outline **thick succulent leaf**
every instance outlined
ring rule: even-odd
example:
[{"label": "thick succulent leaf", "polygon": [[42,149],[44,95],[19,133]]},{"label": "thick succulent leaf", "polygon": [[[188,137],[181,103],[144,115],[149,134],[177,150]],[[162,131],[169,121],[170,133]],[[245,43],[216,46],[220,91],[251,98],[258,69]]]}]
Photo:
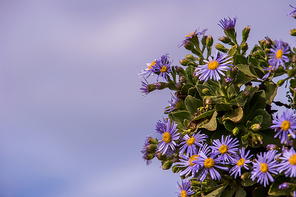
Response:
[{"label": "thick succulent leaf", "polygon": [[250,71],[250,66],[248,65],[243,64],[239,64],[237,65],[236,65],[239,70],[240,71],[244,73],[244,74],[248,76],[257,78],[257,76]]},{"label": "thick succulent leaf", "polygon": [[240,186],[239,185],[236,189],[235,197],[245,197],[246,195],[246,191]]},{"label": "thick succulent leaf", "polygon": [[212,116],[208,123],[205,124],[200,127],[200,128],[204,128],[210,131],[215,131],[217,128],[217,121],[216,116],[217,118],[218,113],[215,111]]},{"label": "thick succulent leaf", "polygon": [[265,130],[269,128],[271,126],[272,120],[270,114],[267,114],[269,113],[265,110],[263,109],[259,109],[257,110],[251,114],[250,119],[248,120],[253,120],[255,118],[259,115],[262,115],[263,116],[263,120],[261,124],[260,123],[261,129],[261,130]]},{"label": "thick succulent leaf", "polygon": [[205,196],[206,197],[220,197],[222,193],[226,187],[228,185],[224,185],[226,186],[223,186],[213,191]]},{"label": "thick succulent leaf", "polygon": [[189,95],[188,95],[185,100],[185,104],[186,108],[192,116],[193,115],[197,112],[197,108],[203,106],[203,102],[200,100]]},{"label": "thick succulent leaf", "polygon": [[269,195],[276,196],[289,196],[291,191],[290,189],[278,189],[278,188],[281,183],[276,179],[270,187],[268,193]]},{"label": "thick succulent leaf", "polygon": [[271,104],[275,97],[277,93],[277,90],[278,86],[274,83],[271,81],[265,81],[264,84],[266,86],[265,90],[266,98],[266,102],[268,105],[272,105]]},{"label": "thick succulent leaf", "polygon": [[236,123],[240,122],[242,120],[243,116],[243,111],[241,107],[239,107],[231,111],[229,111],[225,114],[224,114],[222,118],[224,122],[225,119],[226,120],[230,120]]},{"label": "thick succulent leaf", "polygon": [[183,119],[191,120],[193,116],[187,111],[185,110],[181,110],[179,111],[173,112],[171,113],[174,118],[174,119],[177,123],[181,123],[185,120]]}]

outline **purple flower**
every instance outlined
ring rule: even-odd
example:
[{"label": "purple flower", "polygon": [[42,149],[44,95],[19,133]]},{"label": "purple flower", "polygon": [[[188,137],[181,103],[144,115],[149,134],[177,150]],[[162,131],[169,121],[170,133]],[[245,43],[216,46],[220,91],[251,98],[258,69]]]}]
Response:
[{"label": "purple flower", "polygon": [[246,154],[245,151],[245,147],[241,147],[243,148],[239,150],[240,156],[235,159],[234,159],[233,163],[235,163],[235,166],[230,169],[231,177],[234,173],[234,178],[238,177],[237,176],[237,175],[241,176],[241,171],[242,167],[243,167],[248,170],[249,170],[248,166],[246,165],[249,163],[251,163],[250,158],[254,155],[249,155],[250,151],[249,150]]},{"label": "purple flower", "polygon": [[150,75],[155,73],[156,61],[155,59],[152,63],[147,63],[148,68],[141,71],[138,75],[140,75],[141,78],[141,76],[145,77],[143,76],[147,75],[146,77],[147,79]]},{"label": "purple flower", "polygon": [[230,16],[229,19],[224,18],[224,21],[222,18],[219,22],[221,23],[219,24],[218,24],[224,31],[231,30],[235,28],[235,24],[236,24],[237,17],[236,17],[232,20],[231,20]]},{"label": "purple flower", "polygon": [[174,111],[177,103],[178,103],[179,99],[179,98],[172,94],[172,96],[171,101],[169,101],[167,102],[171,105],[164,110],[165,113],[169,113],[173,111],[173,109]]},{"label": "purple flower", "polygon": [[182,180],[181,186],[178,181],[177,183],[179,185],[177,186],[179,190],[180,191],[175,193],[178,194],[178,197],[186,197],[191,195],[195,193],[194,192],[191,187],[191,185],[190,187],[191,183],[190,181]]},{"label": "purple flower", "polygon": [[205,60],[203,61],[207,63],[204,65],[200,65],[196,68],[197,72],[196,71],[196,76],[199,76],[199,80],[202,80],[207,81],[208,79],[212,79],[216,81],[218,81],[221,79],[219,75],[225,76],[225,74],[221,71],[225,71],[230,69],[230,66],[234,66],[233,65],[228,63],[230,63],[230,57],[228,57],[228,54],[221,54],[217,52],[216,53],[214,57],[215,58],[209,57],[209,61]]},{"label": "purple flower", "polygon": [[294,111],[292,110],[286,109],[288,110],[284,111],[282,115],[278,117],[277,115],[274,120],[272,122],[273,125],[269,127],[275,130],[277,132],[274,137],[279,137],[280,140],[281,138],[281,142],[282,144],[287,143],[288,137],[288,133],[290,134],[293,139],[295,139],[296,119]]},{"label": "purple flower", "polygon": [[171,124],[170,119],[165,123],[164,128],[165,128],[164,132],[165,131],[162,135],[162,139],[160,140],[159,141],[158,148],[157,146],[158,151],[169,156],[171,156],[177,145],[175,141],[179,139],[179,133],[175,132],[177,131],[177,123],[176,125],[174,121]]},{"label": "purple flower", "polygon": [[162,135],[166,130],[166,128],[165,128],[168,121],[166,121],[168,120],[163,118],[163,121],[159,120],[158,121],[156,124],[156,130],[155,128],[156,133],[158,133]]},{"label": "purple flower", "polygon": [[269,76],[272,71],[275,71],[274,67],[270,65],[267,67],[262,69],[268,72],[261,78],[264,80],[266,80]]},{"label": "purple flower", "polygon": [[294,18],[296,18],[296,7],[293,7],[291,4],[290,7],[292,7],[294,10],[287,15]]},{"label": "purple flower", "polygon": [[256,161],[251,163],[253,163],[253,170],[251,173],[251,178],[253,181],[257,178],[258,179],[257,182],[261,184],[264,184],[264,187],[269,184],[269,179],[272,183],[274,180],[271,174],[277,174],[277,169],[278,163],[275,159],[279,154],[277,156],[276,152],[278,151],[274,150],[270,150],[272,151],[265,152],[264,151],[263,156],[261,152],[257,157],[258,159],[254,160]]},{"label": "purple flower", "polygon": [[215,168],[216,168],[228,171],[227,170],[229,169],[227,167],[219,166],[220,162],[219,159],[215,158],[215,155],[213,154],[208,155],[201,151],[197,160],[193,161],[193,163],[200,165],[200,170],[202,170],[198,176],[196,178],[202,182],[204,181],[208,173],[210,173],[211,178],[214,180],[219,180],[221,179],[221,175],[219,173]]},{"label": "purple flower", "polygon": [[207,144],[205,144],[200,148],[198,153],[191,156],[190,157],[182,154],[178,155],[180,156],[180,162],[176,162],[176,164],[187,168],[181,172],[180,175],[181,176],[187,176],[191,173],[193,177],[194,177],[197,171],[198,171],[200,167],[201,166],[193,162],[194,161],[199,157],[200,152],[204,152],[202,153],[207,154],[211,151],[210,150]]},{"label": "purple flower", "polygon": [[178,47],[179,47],[183,46],[186,42],[190,41],[190,40],[193,36],[204,35],[205,33],[208,29],[205,29],[199,32],[197,32],[197,30],[194,31],[186,36],[184,40],[180,43],[179,43]]},{"label": "purple flower", "polygon": [[282,160],[280,164],[279,165],[278,169],[279,173],[285,171],[285,176],[296,177],[296,154],[294,148],[291,148],[291,149],[284,152],[282,157],[278,158]]},{"label": "purple flower", "polygon": [[278,188],[279,189],[289,189],[289,184],[285,182],[281,184],[280,184]]},{"label": "purple flower", "polygon": [[170,72],[172,72],[171,66],[171,62],[169,60],[168,54],[165,54],[163,55],[159,58],[156,60],[155,65],[155,73],[159,73],[158,77],[157,78],[157,82],[159,78],[161,75],[163,79],[164,80],[168,81],[168,76]]},{"label": "purple flower", "polygon": [[289,45],[281,40],[275,40],[275,46],[272,45],[272,47],[270,50],[272,53],[267,54],[271,56],[268,62],[271,65],[273,65],[273,69],[276,71],[281,64],[285,70],[286,68],[284,62],[289,62],[289,58],[286,56],[285,55],[290,53],[289,50]]},{"label": "purple flower", "polygon": [[238,151],[238,148],[237,148],[239,144],[238,140],[230,137],[231,136],[227,136],[224,140],[224,135],[222,135],[222,137],[221,141],[218,139],[213,140],[213,145],[215,146],[211,146],[212,150],[212,152],[216,155],[218,155],[218,159],[224,164],[226,164],[228,162],[233,162],[233,161],[237,155],[236,151]]},{"label": "purple flower", "polygon": [[183,145],[180,149],[180,154],[182,154],[187,150],[186,156],[190,156],[195,154],[197,153],[197,149],[196,146],[202,146],[202,141],[203,143],[208,136],[204,134],[200,134],[200,130],[199,132],[195,134],[190,137],[186,134],[183,138],[184,142],[183,140],[180,144],[180,146]]},{"label": "purple flower", "polygon": [[146,79],[144,78],[145,81],[141,81],[142,83],[142,87],[140,88],[140,92],[143,93],[143,97],[144,96],[148,95],[149,91],[149,85]]}]

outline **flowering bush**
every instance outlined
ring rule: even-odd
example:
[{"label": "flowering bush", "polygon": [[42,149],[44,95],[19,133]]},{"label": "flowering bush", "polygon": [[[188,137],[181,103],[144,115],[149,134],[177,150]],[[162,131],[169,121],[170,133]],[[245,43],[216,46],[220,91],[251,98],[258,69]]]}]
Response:
[{"label": "flowering bush", "polygon": [[[143,78],[141,92],[146,95],[153,91],[168,88],[175,92],[164,111],[167,117],[157,122],[155,132],[161,135],[160,140],[147,135],[142,152],[147,165],[156,157],[160,161],[164,170],[172,169],[173,173],[179,173],[182,180],[178,185],[179,190],[178,195],[182,197],[213,196],[231,197],[258,196],[295,196],[296,184],[296,154],[295,150],[296,126],[296,48],[281,40],[271,40],[268,36],[263,39],[249,51],[247,41],[250,30],[249,25],[242,30],[242,43],[237,43],[237,33],[235,29],[237,18],[220,20],[219,26],[224,30],[225,36],[219,38],[220,43],[215,45],[216,51],[212,57],[213,37],[207,34],[207,29],[190,33],[178,46],[183,46],[192,53],[180,61],[181,66],[173,66],[167,53],[148,64],[148,68],[138,73]],[[274,101],[277,91],[285,82],[289,89],[287,93],[287,104],[280,101]],[[277,113],[277,110],[272,109],[271,104],[287,108],[281,113]],[[149,84],[147,78],[151,75],[157,75],[156,83]],[[289,15],[296,19],[296,8],[290,6],[294,9]],[[292,29],[290,35],[295,36],[296,29]],[[273,81],[277,78],[277,84]]]}]

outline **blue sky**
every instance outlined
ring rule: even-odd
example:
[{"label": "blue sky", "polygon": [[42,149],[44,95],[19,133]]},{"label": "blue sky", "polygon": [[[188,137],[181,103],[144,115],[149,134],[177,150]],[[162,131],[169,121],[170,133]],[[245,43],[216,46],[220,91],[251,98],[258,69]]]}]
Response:
[{"label": "blue sky", "polygon": [[[177,0],[152,1],[78,0],[53,0],[33,1],[2,0],[0,4],[0,57],[1,61],[0,72],[0,197],[55,197],[140,196],[145,197],[176,196],[176,182],[181,180],[176,173],[162,170],[159,162],[155,159],[149,167],[142,161],[140,152],[146,136],[150,134],[157,137],[154,131],[156,122],[164,116],[162,112],[170,98],[170,92],[166,90],[154,92],[143,98],[139,90],[141,82],[137,75],[141,70],[147,68],[145,64],[168,52],[175,66],[187,53],[186,49],[176,47],[187,34],[197,29],[208,28],[207,34],[212,35],[215,41],[224,33],[217,24],[221,18],[238,16],[236,28],[239,34],[249,24],[251,28],[249,47],[266,36],[272,39],[281,39],[295,46],[295,38],[289,36],[289,30],[295,28],[295,20],[286,16],[292,10],[288,4],[296,6],[294,1],[266,0],[210,0],[206,1],[194,0],[183,1]],[[279,100],[285,100],[283,95]],[[149,82],[154,82],[152,77]]]}]

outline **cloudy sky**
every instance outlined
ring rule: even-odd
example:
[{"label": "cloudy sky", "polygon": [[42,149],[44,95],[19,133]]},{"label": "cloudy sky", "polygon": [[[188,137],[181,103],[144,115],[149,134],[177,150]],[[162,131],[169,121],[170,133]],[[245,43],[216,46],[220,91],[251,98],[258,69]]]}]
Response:
[{"label": "cloudy sky", "polygon": [[296,47],[295,38],[289,36],[289,30],[295,28],[296,21],[286,15],[293,9],[288,6],[296,3],[292,0],[223,0],[209,0],[205,1],[195,0],[156,0],[144,1],[128,0],[124,1],[114,0],[45,0],[41,1],[31,0],[1,0],[0,5],[0,191],[0,197],[57,197],[140,196],[145,197],[176,196],[176,182],[181,180],[176,173],[162,170],[156,159],[149,167],[142,161],[140,152],[146,136],[150,134],[157,137],[154,131],[156,122],[164,116],[162,112],[171,96],[169,91],[154,92],[143,98],[139,90],[141,82],[137,75],[141,70],[146,68],[146,63],[168,52],[175,65],[187,54],[186,49],[176,47],[187,34],[197,29],[209,28],[207,35],[212,35],[215,40],[224,34],[217,24],[221,18],[238,16],[236,29],[239,32],[249,24],[251,28],[249,43],[250,47],[267,35],[272,39],[282,39]]}]

